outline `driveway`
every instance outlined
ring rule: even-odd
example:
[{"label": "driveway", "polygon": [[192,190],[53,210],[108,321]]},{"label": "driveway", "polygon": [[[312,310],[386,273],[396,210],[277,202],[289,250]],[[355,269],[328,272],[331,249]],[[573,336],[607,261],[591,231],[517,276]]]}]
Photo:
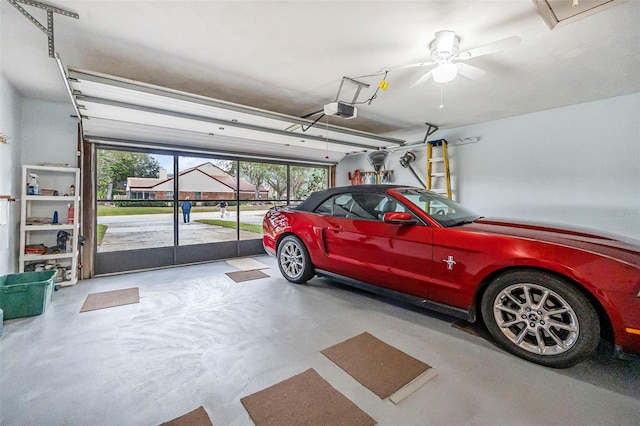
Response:
[{"label": "driveway", "polygon": [[[97,251],[101,253],[106,252],[160,247],[173,245],[173,214],[150,214],[148,215],[109,216],[98,216],[98,224],[109,226]],[[236,211],[221,219],[219,212],[191,213],[191,223],[187,224],[182,223],[182,217],[180,213],[178,233],[179,245],[187,245],[209,243],[225,241],[234,241],[238,238],[236,229],[200,223],[196,220],[205,219],[223,220],[232,222],[236,221]],[[241,216],[242,222],[252,224],[260,225],[267,210],[243,212]],[[261,238],[261,234],[244,231],[240,231],[240,240]]]}]

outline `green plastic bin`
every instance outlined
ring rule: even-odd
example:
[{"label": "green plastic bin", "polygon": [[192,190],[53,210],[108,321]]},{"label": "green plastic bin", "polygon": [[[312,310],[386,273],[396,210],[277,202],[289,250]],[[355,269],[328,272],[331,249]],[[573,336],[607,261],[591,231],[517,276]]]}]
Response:
[{"label": "green plastic bin", "polygon": [[56,269],[52,270],[11,274],[0,277],[0,307],[4,312],[4,319],[10,319],[38,315],[42,314],[45,310],[48,304],[52,301],[54,289],[55,279],[57,273]]}]

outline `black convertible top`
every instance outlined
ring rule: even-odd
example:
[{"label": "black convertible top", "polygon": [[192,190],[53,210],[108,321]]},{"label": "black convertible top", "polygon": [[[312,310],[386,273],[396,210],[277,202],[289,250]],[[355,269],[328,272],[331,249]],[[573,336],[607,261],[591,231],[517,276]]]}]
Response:
[{"label": "black convertible top", "polygon": [[379,185],[365,184],[367,185],[356,185],[337,187],[315,192],[312,193],[308,198],[295,208],[296,210],[312,212],[328,198],[337,195],[347,193],[385,193],[388,189],[397,188],[407,188],[410,186],[404,185],[381,184]]}]

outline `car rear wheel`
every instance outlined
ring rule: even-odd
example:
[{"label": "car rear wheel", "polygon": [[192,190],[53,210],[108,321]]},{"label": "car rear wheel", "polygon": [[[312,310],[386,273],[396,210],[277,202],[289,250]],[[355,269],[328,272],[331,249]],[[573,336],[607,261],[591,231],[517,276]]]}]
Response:
[{"label": "car rear wheel", "polygon": [[597,314],[591,303],[581,292],[565,281],[550,274],[538,271],[515,271],[501,275],[490,284],[482,299],[482,315],[487,328],[500,345],[513,354],[536,363],[555,368],[564,368],[569,367],[590,356],[598,344],[600,336],[600,326]]},{"label": "car rear wheel", "polygon": [[314,277],[314,269],[311,263],[308,251],[300,239],[290,234],[284,238],[278,247],[277,256],[279,268],[284,277],[289,281],[295,283],[303,283]]}]

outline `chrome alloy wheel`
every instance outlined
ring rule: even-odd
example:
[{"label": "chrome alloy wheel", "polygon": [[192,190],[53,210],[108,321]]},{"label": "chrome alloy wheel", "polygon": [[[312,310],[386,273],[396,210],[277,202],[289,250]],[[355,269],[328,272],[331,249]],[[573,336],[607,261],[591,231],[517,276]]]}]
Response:
[{"label": "chrome alloy wheel", "polygon": [[305,268],[304,264],[305,260],[304,254],[301,247],[294,241],[285,241],[280,253],[280,257],[279,261],[283,271],[289,278],[294,279],[298,278],[303,272]]},{"label": "chrome alloy wheel", "polygon": [[519,283],[507,287],[500,291],[494,300],[493,309],[494,319],[500,330],[513,344],[531,353],[542,355],[556,355],[561,354],[571,349],[578,339],[580,331],[578,317],[571,306],[557,293],[543,286],[526,283]]}]

